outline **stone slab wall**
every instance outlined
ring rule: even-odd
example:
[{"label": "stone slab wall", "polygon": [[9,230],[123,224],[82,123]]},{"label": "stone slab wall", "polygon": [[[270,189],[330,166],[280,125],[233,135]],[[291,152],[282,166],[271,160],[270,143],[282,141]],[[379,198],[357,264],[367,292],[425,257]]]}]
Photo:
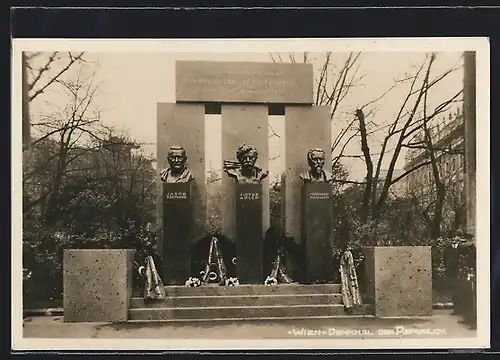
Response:
[{"label": "stone slab wall", "polygon": [[296,63],[233,62],[218,61],[176,61],[176,102],[206,102],[229,103],[246,103],[313,104],[313,64]]}]

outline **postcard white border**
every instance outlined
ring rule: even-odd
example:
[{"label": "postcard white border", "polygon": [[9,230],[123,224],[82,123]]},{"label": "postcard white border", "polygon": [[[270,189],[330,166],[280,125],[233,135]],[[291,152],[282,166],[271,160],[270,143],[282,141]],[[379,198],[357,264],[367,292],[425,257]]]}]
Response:
[{"label": "postcard white border", "polygon": [[[489,142],[490,114],[490,67],[489,40],[485,38],[398,38],[312,39],[179,39],[171,40],[137,39],[118,40],[114,39],[13,39],[12,50],[12,163],[12,261],[12,349],[18,350],[209,350],[331,349],[402,349],[486,348],[490,346],[490,193],[490,146]],[[133,53],[184,52],[237,52],[241,53],[260,52],[322,52],[326,51],[339,52],[361,51],[376,52],[476,51],[477,167],[477,188],[476,207],[479,214],[476,224],[477,232],[477,295],[478,302],[477,337],[442,339],[348,339],[285,339],[267,340],[245,339],[234,340],[196,339],[45,339],[22,338],[22,186],[21,55],[21,51],[72,51]]]}]

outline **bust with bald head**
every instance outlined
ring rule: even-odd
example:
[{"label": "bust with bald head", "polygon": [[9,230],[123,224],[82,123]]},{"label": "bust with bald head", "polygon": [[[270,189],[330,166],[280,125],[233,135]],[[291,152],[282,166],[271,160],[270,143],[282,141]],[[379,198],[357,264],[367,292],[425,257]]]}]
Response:
[{"label": "bust with bald head", "polygon": [[307,154],[307,159],[309,167],[309,170],[303,172],[299,177],[306,183],[332,183],[332,174],[329,172],[323,169],[325,162],[325,153],[323,149],[316,148],[314,149],[310,149]]},{"label": "bust with bald head", "polygon": [[180,146],[171,146],[167,156],[167,160],[169,164],[169,168],[161,170],[160,175],[161,181],[168,183],[188,183],[195,179],[194,178],[190,170],[187,166],[187,157],[186,152],[184,148]]}]

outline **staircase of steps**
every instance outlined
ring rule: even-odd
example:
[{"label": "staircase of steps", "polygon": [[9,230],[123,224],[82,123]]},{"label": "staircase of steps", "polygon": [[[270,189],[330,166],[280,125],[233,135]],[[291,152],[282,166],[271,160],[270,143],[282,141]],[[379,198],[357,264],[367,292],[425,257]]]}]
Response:
[{"label": "staircase of steps", "polygon": [[[329,284],[307,285],[292,284],[288,285],[269,286],[261,285],[244,285],[227,287],[206,285],[201,287],[169,286],[165,287],[167,299],[146,302],[140,297],[132,297],[129,315],[129,321],[177,321],[230,320],[247,320],[319,318],[350,316],[345,314],[341,296],[339,284]],[[366,305],[351,315],[370,315],[371,307]]]}]

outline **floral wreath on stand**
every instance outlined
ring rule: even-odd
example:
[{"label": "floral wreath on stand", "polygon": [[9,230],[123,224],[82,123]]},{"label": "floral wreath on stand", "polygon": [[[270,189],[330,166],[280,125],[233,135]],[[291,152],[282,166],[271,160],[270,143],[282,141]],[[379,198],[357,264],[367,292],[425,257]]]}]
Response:
[{"label": "floral wreath on stand", "polygon": [[278,283],[291,284],[296,282],[287,274],[285,269],[281,262],[281,257],[280,253],[278,253],[273,263],[273,267],[269,276],[268,275],[265,281],[264,280],[264,285],[271,286],[277,285]]},{"label": "floral wreath on stand", "polygon": [[[224,261],[217,237],[213,236],[210,245],[208,260],[206,264],[205,269],[200,272],[201,279],[197,277],[189,277],[184,284],[189,287],[196,287],[213,282],[219,279],[219,285],[230,286],[236,286],[240,285],[239,280],[235,277],[228,277]],[[231,262],[236,266],[236,258],[234,257]],[[216,271],[210,271],[214,267]]]}]

